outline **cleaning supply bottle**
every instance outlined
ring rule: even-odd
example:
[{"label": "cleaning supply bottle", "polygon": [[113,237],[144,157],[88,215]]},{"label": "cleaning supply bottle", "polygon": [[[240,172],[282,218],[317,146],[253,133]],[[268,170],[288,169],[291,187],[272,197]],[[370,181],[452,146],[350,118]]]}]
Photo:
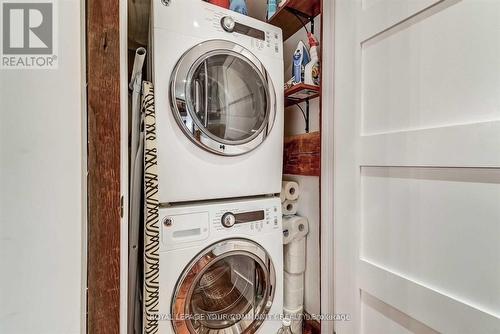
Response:
[{"label": "cleaning supply bottle", "polygon": [[246,0],[231,0],[230,4],[230,8],[231,10],[239,13],[244,15],[248,15],[248,11],[247,7]]},{"label": "cleaning supply bottle", "polygon": [[304,82],[303,74],[304,72],[304,66],[310,62],[309,53],[305,45],[301,40],[299,42],[293,56],[293,69],[292,73],[293,83],[295,84]]},{"label": "cleaning supply bottle", "polygon": [[311,59],[306,65],[304,69],[304,83],[311,85],[320,85],[320,65],[318,53],[318,49],[319,43],[313,34],[309,33],[308,32],[308,36],[310,48],[310,55]]},{"label": "cleaning supply bottle", "polygon": [[277,334],[292,334],[291,327],[291,320],[289,317],[285,317],[282,322],[282,327],[278,330]]},{"label": "cleaning supply bottle", "polygon": [[276,13],[278,5],[278,0],[268,0],[268,8],[267,19],[269,19]]}]

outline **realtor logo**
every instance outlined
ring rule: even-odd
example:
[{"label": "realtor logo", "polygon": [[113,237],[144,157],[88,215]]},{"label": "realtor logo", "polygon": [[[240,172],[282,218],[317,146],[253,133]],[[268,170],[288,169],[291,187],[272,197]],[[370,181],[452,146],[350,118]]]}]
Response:
[{"label": "realtor logo", "polygon": [[54,3],[49,1],[39,2],[18,2],[5,0],[2,4],[2,56],[1,67],[5,69],[7,68],[22,69],[44,69],[57,67],[57,57],[55,54],[55,26]]}]

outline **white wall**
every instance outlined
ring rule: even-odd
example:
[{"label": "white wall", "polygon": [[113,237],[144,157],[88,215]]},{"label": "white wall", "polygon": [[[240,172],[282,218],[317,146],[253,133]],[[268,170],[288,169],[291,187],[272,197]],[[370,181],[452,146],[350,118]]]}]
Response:
[{"label": "white wall", "polygon": [[81,2],[74,0],[58,1],[59,19],[59,68],[55,70],[0,70],[0,286],[0,333],[47,334],[63,334],[80,333],[82,329],[83,253],[83,229],[84,177],[82,167],[85,162],[84,119],[82,92],[82,40],[81,21],[83,13]]}]

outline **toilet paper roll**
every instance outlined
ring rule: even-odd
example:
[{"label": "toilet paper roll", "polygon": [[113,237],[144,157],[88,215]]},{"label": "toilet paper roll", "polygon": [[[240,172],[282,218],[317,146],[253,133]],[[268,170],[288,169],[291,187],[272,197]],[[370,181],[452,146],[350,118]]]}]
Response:
[{"label": "toilet paper roll", "polygon": [[280,197],[281,203],[284,203],[286,201],[286,197],[284,192],[283,191],[280,193]]},{"label": "toilet paper roll", "polygon": [[293,181],[283,181],[282,184],[282,193],[284,193],[286,201],[287,200],[293,201],[298,199],[300,194],[300,191],[298,183]]},{"label": "toilet paper roll", "polygon": [[284,310],[284,315],[290,318],[292,323],[291,326],[291,330],[293,334],[302,334],[302,330],[303,314],[304,312],[302,307],[295,309],[289,309],[285,307]]},{"label": "toilet paper roll", "polygon": [[298,203],[297,201],[285,200],[282,204],[282,214],[285,215],[295,215],[297,212],[298,207]]},{"label": "toilet paper roll", "polygon": [[306,241],[304,237],[302,239],[292,242],[284,246],[284,268],[286,272],[293,274],[299,274],[305,272],[306,260]]},{"label": "toilet paper roll", "polygon": [[308,221],[306,218],[298,216],[284,216],[283,219],[284,244],[288,244],[294,240],[297,240],[303,238],[308,234],[309,230],[309,226]]}]

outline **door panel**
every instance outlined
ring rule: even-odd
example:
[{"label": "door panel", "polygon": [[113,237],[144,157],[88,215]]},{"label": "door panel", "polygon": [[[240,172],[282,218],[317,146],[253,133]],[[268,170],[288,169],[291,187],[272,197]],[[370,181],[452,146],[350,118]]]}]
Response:
[{"label": "door panel", "polygon": [[274,266],[266,251],[259,245],[252,241],[244,239],[231,239],[222,241],[208,247],[195,257],[184,270],[176,285],[172,300],[171,310],[173,319],[172,324],[176,333],[240,333],[256,331],[262,324],[273,303],[276,280],[276,275]]},{"label": "door panel", "polygon": [[500,314],[500,293],[492,294],[492,291],[500,292],[500,207],[500,170],[494,170],[463,168],[430,168],[371,167],[363,168],[361,173],[362,227],[360,258],[365,261],[390,270],[419,283],[423,286],[454,298],[458,302],[469,305],[490,314]]},{"label": "door panel", "polygon": [[360,40],[365,41],[391,28],[402,24],[406,20],[420,12],[440,4],[443,0],[362,0],[362,5],[363,9],[361,13],[362,17],[360,29]]},{"label": "door panel", "polygon": [[335,145],[335,312],[352,314],[352,323],[335,323],[337,333],[500,333],[500,142],[500,2],[493,0],[336,0]]},{"label": "door panel", "polygon": [[195,46],[186,52],[177,63],[170,79],[170,104],[177,123],[190,140],[200,147],[215,154],[231,156],[245,154],[256,148],[265,141],[274,124],[276,113],[276,97],[274,87],[264,66],[251,52],[238,44],[221,40],[210,40]]},{"label": "door panel", "polygon": [[[462,1],[418,22],[407,28],[374,43],[363,45],[361,53],[362,61],[362,135],[425,129],[462,124],[470,124],[500,119],[500,74],[492,69],[500,68],[500,48],[498,43],[494,43],[490,32],[500,31],[500,2],[495,1],[486,6],[483,1]],[[500,155],[497,149],[494,155]]]}]

